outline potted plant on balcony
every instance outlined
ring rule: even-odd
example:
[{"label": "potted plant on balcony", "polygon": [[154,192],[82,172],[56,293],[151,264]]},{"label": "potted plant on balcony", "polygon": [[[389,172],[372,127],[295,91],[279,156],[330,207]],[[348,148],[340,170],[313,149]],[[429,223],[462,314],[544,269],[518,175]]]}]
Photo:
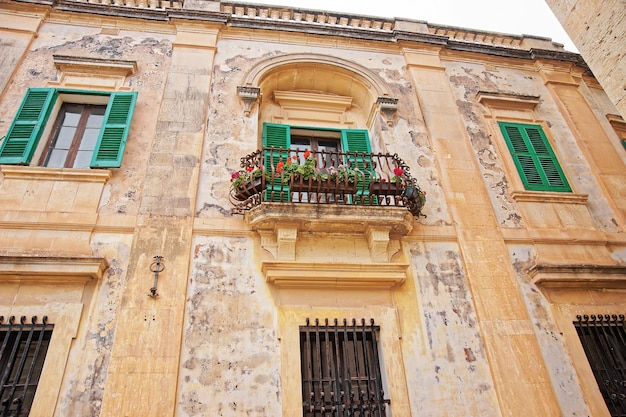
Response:
[{"label": "potted plant on balcony", "polygon": [[393,176],[388,182],[386,178],[377,177],[372,179],[369,186],[369,190],[370,194],[377,195],[401,195],[404,189],[403,176],[404,172],[402,168],[396,167],[393,172],[395,172]]},{"label": "potted plant on balcony", "polygon": [[236,200],[243,201],[255,194],[259,193],[266,188],[266,182],[269,178],[269,175],[265,172],[263,168],[248,166],[246,169],[235,172],[231,175],[231,193]]},{"label": "potted plant on balcony", "polygon": [[277,165],[277,171],[283,175],[283,182],[288,183],[291,191],[300,192],[335,193],[339,194],[352,193],[356,192],[356,171],[345,165],[340,165],[336,168],[330,167],[321,171],[316,166],[315,159],[308,150],[304,153],[304,161],[301,165],[297,162],[298,158],[294,156],[285,163],[281,162]]},{"label": "potted plant on balcony", "polygon": [[405,204],[413,215],[417,217],[421,216],[421,211],[426,201],[426,192],[421,190],[416,184],[411,183],[406,186],[403,197],[405,200]]}]

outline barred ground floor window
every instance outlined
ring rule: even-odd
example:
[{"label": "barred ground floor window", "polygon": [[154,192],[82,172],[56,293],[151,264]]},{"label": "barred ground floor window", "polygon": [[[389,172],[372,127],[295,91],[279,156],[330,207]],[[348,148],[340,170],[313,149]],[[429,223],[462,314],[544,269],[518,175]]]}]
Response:
[{"label": "barred ground floor window", "polygon": [[300,326],[300,340],[302,383],[303,413],[305,417],[327,416],[348,417],[385,417],[389,399],[385,399],[381,369],[381,357],[377,341],[380,328],[374,325],[373,318],[368,324],[363,318],[359,324],[353,319],[350,324],[345,318],[341,324],[335,319],[331,325],[327,318],[322,325],[317,318],[313,325],[307,318],[305,326]]},{"label": "barred ground floor window", "polygon": [[53,329],[53,325],[48,323],[45,315],[40,321],[35,315],[28,320],[25,316],[17,319],[13,315],[6,320],[2,315],[0,318],[0,416],[25,417],[29,415],[44,363]]},{"label": "barred ground floor window", "polygon": [[626,324],[624,315],[581,315],[573,322],[603,398],[612,417],[626,417]]}]

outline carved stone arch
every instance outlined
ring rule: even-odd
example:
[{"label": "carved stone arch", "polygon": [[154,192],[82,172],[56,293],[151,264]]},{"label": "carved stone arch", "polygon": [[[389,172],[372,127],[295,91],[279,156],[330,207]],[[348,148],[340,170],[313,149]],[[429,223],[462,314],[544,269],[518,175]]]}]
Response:
[{"label": "carved stone arch", "polygon": [[[338,124],[356,127],[367,127],[371,125],[373,116],[378,109],[382,110],[381,99],[393,99],[390,95],[390,89],[382,79],[370,70],[359,64],[339,58],[315,54],[287,54],[264,60],[258,63],[248,72],[239,89],[239,95],[246,104],[246,114],[250,112],[250,107],[258,97],[264,98],[262,106],[270,109],[263,119],[277,121],[287,117],[284,109],[288,107],[302,109],[307,106],[311,109],[334,111]],[[281,114],[271,110],[272,104],[282,108]],[[321,124],[334,122],[321,120]]]}]

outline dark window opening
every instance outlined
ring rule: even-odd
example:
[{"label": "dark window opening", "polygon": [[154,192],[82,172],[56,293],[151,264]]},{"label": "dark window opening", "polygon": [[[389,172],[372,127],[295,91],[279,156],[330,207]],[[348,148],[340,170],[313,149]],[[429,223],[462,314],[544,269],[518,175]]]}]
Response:
[{"label": "dark window opening", "polygon": [[626,328],[624,315],[607,315],[589,316],[578,316],[574,324],[597,383],[611,416],[616,417],[626,417]]},{"label": "dark window opening", "polygon": [[[340,160],[341,156],[340,154],[341,148],[340,143],[340,139],[327,138],[323,138],[310,135],[299,135],[292,132],[290,149],[299,151],[295,155],[299,164],[304,163],[304,152],[311,151],[311,157],[315,159],[315,164],[320,174],[330,174],[330,167],[336,168],[344,162]],[[333,202],[336,200],[335,195],[311,195],[307,192],[301,192],[292,194],[292,201],[297,202]],[[342,196],[338,196],[338,201],[343,201]]]},{"label": "dark window opening", "polygon": [[89,168],[103,122],[106,109],[106,105],[95,105],[64,103],[61,108],[54,126],[53,133],[50,138],[40,165],[48,167],[61,168]]},{"label": "dark window opening", "polygon": [[303,410],[304,417],[348,416],[355,417],[386,417],[386,407],[391,401],[385,398],[380,367],[380,359],[377,340],[378,326],[374,326],[374,319],[367,326],[364,318],[358,326],[355,319],[350,326],[345,319],[340,326],[335,319],[334,325],[329,325],[327,319],[322,326],[317,318],[312,326],[307,318],[307,326],[300,326],[300,338]]},{"label": "dark window opening", "polygon": [[10,317],[8,323],[4,323],[4,317],[0,316],[0,416],[25,417],[29,415],[32,404],[42,371],[52,332],[53,325],[47,324],[47,316],[43,317],[42,323],[37,323],[37,316],[32,317],[30,325],[26,323],[26,317],[21,317],[20,322],[16,324],[14,315]]}]

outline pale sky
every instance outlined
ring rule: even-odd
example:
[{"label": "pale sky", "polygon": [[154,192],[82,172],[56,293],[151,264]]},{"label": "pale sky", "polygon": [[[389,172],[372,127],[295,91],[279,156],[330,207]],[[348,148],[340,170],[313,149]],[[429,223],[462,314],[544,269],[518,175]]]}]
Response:
[{"label": "pale sky", "polygon": [[286,6],[300,8],[341,12],[380,17],[399,17],[426,21],[430,23],[518,35],[526,34],[550,38],[554,41],[563,44],[566,50],[576,52],[578,51],[544,0],[525,0],[521,1],[501,0],[244,0],[249,3]]}]

